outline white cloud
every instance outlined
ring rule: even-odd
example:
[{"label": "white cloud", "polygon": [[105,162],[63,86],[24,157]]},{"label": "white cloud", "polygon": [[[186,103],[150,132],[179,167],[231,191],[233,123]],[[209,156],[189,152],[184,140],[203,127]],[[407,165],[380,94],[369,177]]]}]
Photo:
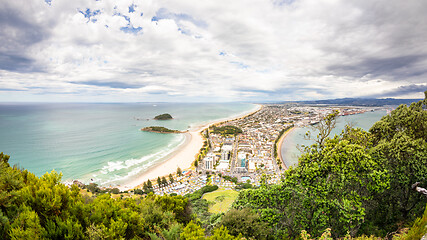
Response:
[{"label": "white cloud", "polygon": [[[375,1],[301,0],[280,2],[255,0],[227,1],[196,1],[192,0],[170,1],[115,1],[53,0],[50,5],[40,1],[29,1],[17,0],[0,3],[0,41],[9,44],[0,46],[0,101],[15,100],[29,101],[48,100],[55,96],[68,101],[173,101],[293,100],[367,96],[387,97],[388,92],[395,97],[422,97],[421,89],[427,76],[427,33],[423,28],[427,23],[427,2]],[[134,12],[129,12],[129,6],[133,6]]]}]

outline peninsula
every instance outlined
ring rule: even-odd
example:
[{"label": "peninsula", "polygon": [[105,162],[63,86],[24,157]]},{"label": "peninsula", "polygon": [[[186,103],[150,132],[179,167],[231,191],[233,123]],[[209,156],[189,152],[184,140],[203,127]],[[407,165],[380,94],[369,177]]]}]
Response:
[{"label": "peninsula", "polygon": [[156,120],[169,120],[174,118],[170,115],[171,114],[166,113],[164,114],[158,115],[153,118]]},{"label": "peninsula", "polygon": [[149,126],[151,127],[146,127],[141,129],[141,131],[151,132],[160,133],[183,133],[182,131],[169,129],[164,127],[158,126]]}]

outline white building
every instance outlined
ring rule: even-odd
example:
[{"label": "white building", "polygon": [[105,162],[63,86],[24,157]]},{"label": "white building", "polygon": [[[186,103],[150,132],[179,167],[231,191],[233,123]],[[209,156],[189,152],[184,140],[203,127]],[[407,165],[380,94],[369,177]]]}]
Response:
[{"label": "white building", "polygon": [[229,162],[231,161],[226,160],[222,160],[218,163],[220,164],[216,167],[216,170],[221,171],[225,171],[229,169]]},{"label": "white building", "polygon": [[213,157],[212,157],[208,156],[210,157],[205,157],[204,159],[205,169],[208,170],[212,170],[213,168],[214,161]]},{"label": "white building", "polygon": [[251,172],[255,172],[256,168],[255,161],[253,160],[249,160],[248,163],[248,171]]},{"label": "white building", "polygon": [[225,151],[232,151],[233,148],[232,145],[226,144],[225,143],[222,147],[222,151],[224,152]]}]

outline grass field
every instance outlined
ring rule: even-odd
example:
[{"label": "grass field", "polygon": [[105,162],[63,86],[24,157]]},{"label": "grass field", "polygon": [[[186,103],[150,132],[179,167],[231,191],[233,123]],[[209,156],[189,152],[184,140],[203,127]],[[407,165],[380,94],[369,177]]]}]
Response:
[{"label": "grass field", "polygon": [[209,212],[213,213],[217,213],[226,212],[231,206],[234,201],[237,197],[238,196],[238,192],[233,190],[216,190],[216,191],[204,194],[203,199],[205,199],[210,202],[214,202],[214,204],[209,206]]}]

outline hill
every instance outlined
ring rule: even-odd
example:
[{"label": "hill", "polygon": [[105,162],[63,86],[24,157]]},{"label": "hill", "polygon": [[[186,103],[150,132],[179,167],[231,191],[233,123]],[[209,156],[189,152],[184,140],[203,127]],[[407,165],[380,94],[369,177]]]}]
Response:
[{"label": "hill", "polygon": [[358,98],[342,98],[340,99],[317,100],[301,101],[291,101],[279,102],[282,103],[289,103],[312,104],[336,105],[361,106],[376,106],[393,105],[397,105],[404,104],[409,105],[413,102],[416,102],[422,99],[400,99],[388,98],[384,99]]},{"label": "hill", "polygon": [[151,132],[160,133],[182,133],[181,131],[169,129],[164,127],[158,126],[149,126],[151,127],[146,127],[141,129],[141,131]]},{"label": "hill", "polygon": [[153,118],[156,120],[169,120],[174,118],[170,115],[171,114],[166,113],[164,114],[158,115]]}]

